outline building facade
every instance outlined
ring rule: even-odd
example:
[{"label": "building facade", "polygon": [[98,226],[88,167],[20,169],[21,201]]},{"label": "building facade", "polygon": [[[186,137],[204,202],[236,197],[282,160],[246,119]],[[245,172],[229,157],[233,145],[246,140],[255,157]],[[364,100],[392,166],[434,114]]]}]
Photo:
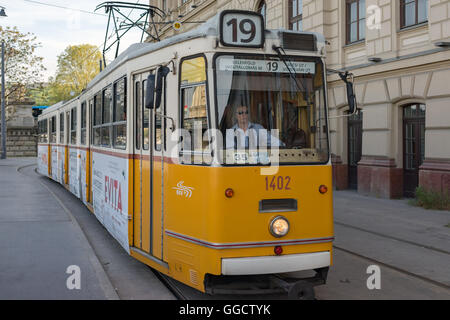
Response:
[{"label": "building facade", "polygon": [[[151,0],[149,4],[157,6],[167,12],[166,24],[160,24],[159,33],[162,38],[187,31],[224,9],[242,9],[262,12],[267,29],[279,28],[318,32],[323,34],[328,41],[327,54],[327,67],[331,69],[347,70],[354,74],[359,113],[351,116],[347,115],[345,87],[335,74],[330,74],[328,79],[331,143],[335,188],[340,189],[352,188],[363,194],[389,198],[412,197],[417,186],[438,192],[450,193],[450,0],[236,0]],[[181,29],[175,30],[172,26],[172,21],[181,21]]]}]

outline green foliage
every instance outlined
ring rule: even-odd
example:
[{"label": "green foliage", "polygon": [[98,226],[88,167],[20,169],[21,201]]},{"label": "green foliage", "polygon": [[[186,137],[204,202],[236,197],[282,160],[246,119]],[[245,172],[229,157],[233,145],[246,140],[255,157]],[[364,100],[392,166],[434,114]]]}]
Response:
[{"label": "green foliage", "polygon": [[58,57],[58,64],[55,77],[50,77],[48,85],[34,92],[32,96],[36,99],[36,104],[51,105],[63,100],[67,101],[79,95],[87,85],[100,71],[99,60],[103,57],[95,46],[87,44],[80,45],[68,46]]},{"label": "green foliage", "polygon": [[416,190],[416,199],[412,201],[414,205],[422,207],[426,209],[445,210],[450,210],[450,194],[447,192],[441,193],[428,190],[422,187],[418,187]]},{"label": "green foliage", "polygon": [[5,46],[5,92],[6,104],[9,104],[9,102],[20,101],[27,97],[27,89],[40,82],[45,68],[42,62],[44,58],[36,56],[35,51],[41,44],[36,41],[36,37],[31,33],[22,34],[15,26],[14,28],[0,26],[0,42],[4,40]]}]

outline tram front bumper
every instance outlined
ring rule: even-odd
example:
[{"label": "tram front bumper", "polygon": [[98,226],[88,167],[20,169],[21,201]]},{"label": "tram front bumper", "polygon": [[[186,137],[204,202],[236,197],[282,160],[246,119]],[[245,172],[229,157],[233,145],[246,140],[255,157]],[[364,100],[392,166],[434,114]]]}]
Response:
[{"label": "tram front bumper", "polygon": [[222,275],[250,275],[267,274],[284,273],[308,270],[312,270],[330,266],[330,254],[329,250],[324,252],[307,253],[299,254],[294,254],[279,256],[247,257],[243,258],[228,258],[222,259]]}]

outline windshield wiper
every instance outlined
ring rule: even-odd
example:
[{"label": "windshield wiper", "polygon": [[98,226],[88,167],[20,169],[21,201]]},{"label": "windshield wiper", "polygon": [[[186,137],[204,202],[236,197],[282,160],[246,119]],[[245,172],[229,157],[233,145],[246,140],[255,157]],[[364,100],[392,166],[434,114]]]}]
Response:
[{"label": "windshield wiper", "polygon": [[[272,47],[273,49],[277,54],[280,59],[285,65],[288,70],[290,76],[294,81],[297,87],[300,92],[303,92],[303,98],[305,102],[306,102],[308,106],[310,105],[309,100],[309,99],[305,85],[302,84],[303,89],[299,86],[298,80],[296,76],[295,68],[292,66],[293,72],[291,71],[291,67],[287,65],[286,54],[283,48],[273,45]],[[289,59],[290,64],[292,65],[292,63]],[[281,50],[282,51],[284,52],[282,54]]]}]

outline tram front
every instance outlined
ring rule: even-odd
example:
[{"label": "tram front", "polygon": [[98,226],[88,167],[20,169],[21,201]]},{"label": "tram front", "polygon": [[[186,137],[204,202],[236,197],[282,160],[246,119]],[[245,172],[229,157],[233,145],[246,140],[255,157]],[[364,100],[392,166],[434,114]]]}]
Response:
[{"label": "tram front", "polygon": [[[242,288],[256,287],[261,292],[285,290],[292,296],[311,295],[312,286],[325,283],[328,269],[331,264],[333,233],[332,198],[332,174],[330,160],[326,98],[326,79],[323,50],[318,43],[318,34],[283,31],[265,31],[263,49],[239,50],[216,53],[213,58],[216,124],[220,137],[216,139],[216,159],[220,164],[217,175],[217,189],[224,191],[224,196],[215,204],[222,221],[217,225],[217,241],[214,245],[220,261],[220,276],[211,274],[206,277],[205,288],[207,292],[242,292]],[[229,26],[236,41],[251,37],[250,31],[254,30],[251,19],[232,12],[224,12],[221,19],[222,30]],[[220,41],[224,47],[234,37]],[[315,274],[297,272],[315,270]]]},{"label": "tram front", "polygon": [[[201,130],[201,140],[189,141],[182,152],[186,157],[179,159],[184,166],[175,166],[168,179],[180,182],[176,189],[186,191],[186,200],[174,199],[169,204],[177,210],[166,222],[172,229],[164,231],[171,241],[171,254],[178,259],[174,269],[188,283],[207,293],[257,293],[285,291],[292,297],[313,297],[313,286],[325,283],[329,267],[332,263],[333,219],[332,202],[332,170],[330,158],[326,92],[325,41],[320,34],[264,30],[262,18],[259,14],[237,11],[223,11],[219,17],[220,45],[212,52],[206,52],[207,68],[203,56],[188,60],[190,68],[181,69],[182,100],[188,111],[183,111],[183,124],[200,117],[202,121],[189,127],[189,131]],[[205,155],[211,158],[208,165],[195,166],[198,155],[205,161]],[[195,71],[207,69],[213,78],[206,86],[206,77]],[[190,104],[215,106],[197,110]]]}]

